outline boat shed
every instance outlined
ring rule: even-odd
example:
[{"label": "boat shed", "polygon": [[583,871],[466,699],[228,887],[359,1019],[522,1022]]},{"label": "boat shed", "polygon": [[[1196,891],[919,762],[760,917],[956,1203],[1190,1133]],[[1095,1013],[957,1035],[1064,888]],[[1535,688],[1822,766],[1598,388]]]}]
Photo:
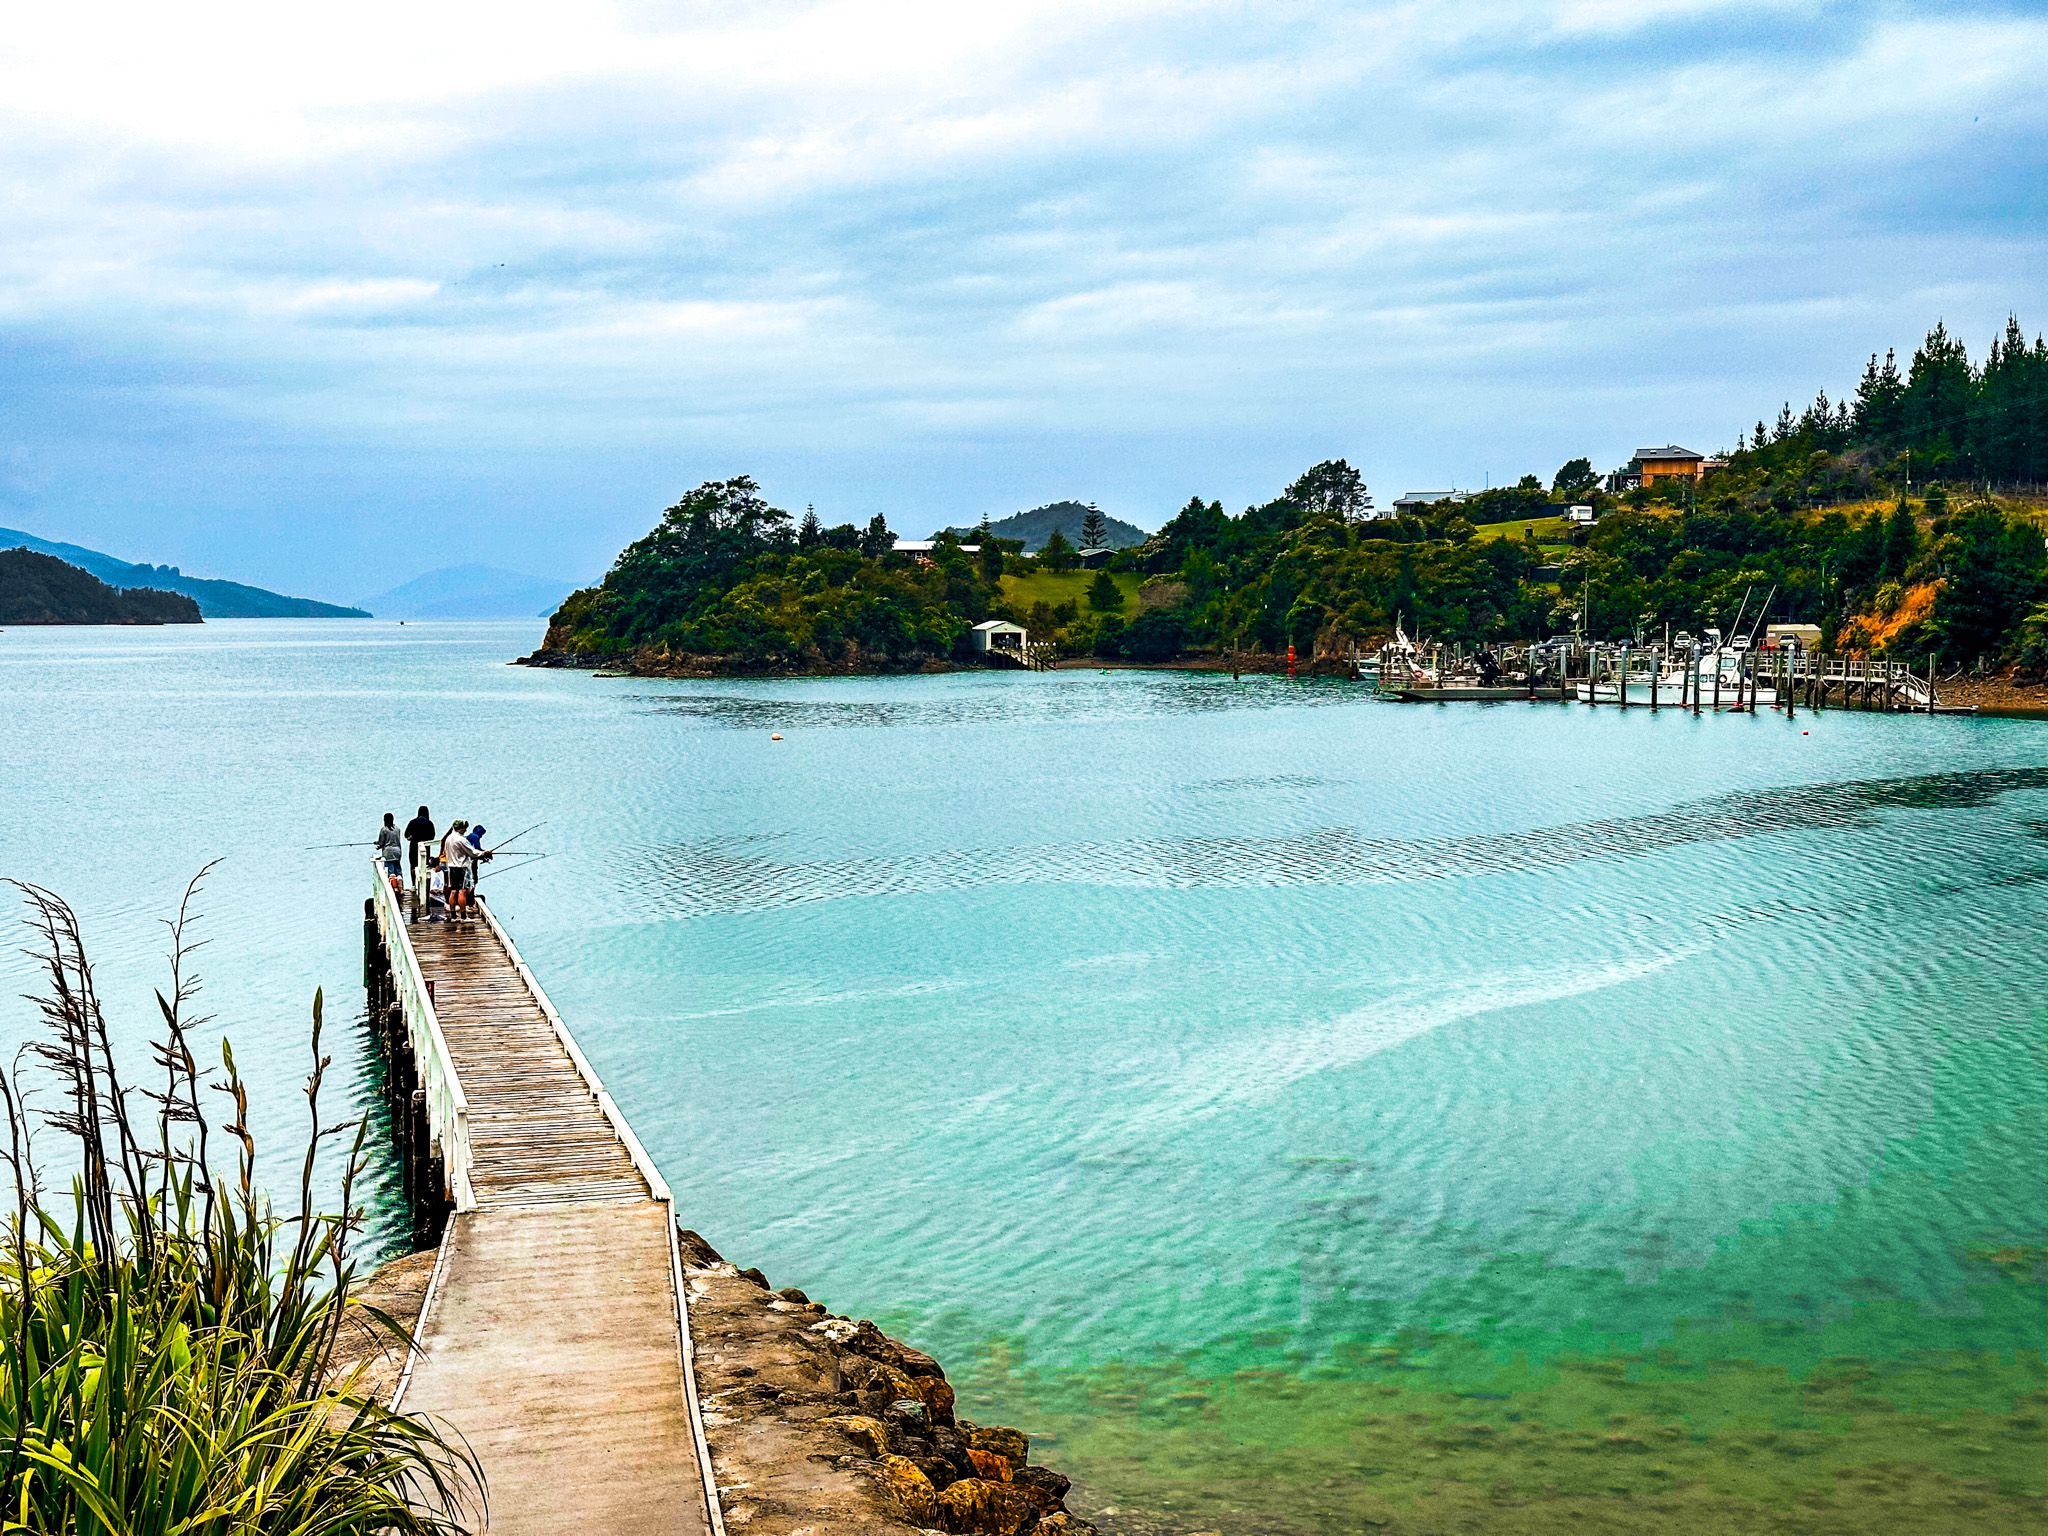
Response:
[{"label": "boat shed", "polygon": [[1028,632],[1024,627],[1005,620],[992,619],[975,624],[971,633],[973,647],[977,654],[987,655],[993,653],[1011,656],[1020,659],[1024,657],[1028,640]]}]

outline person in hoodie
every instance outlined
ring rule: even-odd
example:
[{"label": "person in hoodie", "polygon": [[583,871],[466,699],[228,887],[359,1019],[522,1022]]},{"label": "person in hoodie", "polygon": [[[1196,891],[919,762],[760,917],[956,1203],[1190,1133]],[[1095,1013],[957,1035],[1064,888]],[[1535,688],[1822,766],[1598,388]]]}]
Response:
[{"label": "person in hoodie", "polygon": [[470,826],[467,820],[458,818],[452,824],[440,847],[447,878],[451,916],[461,917],[473,914],[473,900],[477,866],[493,857],[492,852],[474,846],[466,835]]},{"label": "person in hoodie", "polygon": [[420,867],[421,848],[431,846],[436,836],[436,828],[426,805],[421,805],[417,815],[405,826],[404,833],[408,848],[407,873],[408,879],[416,877]]}]

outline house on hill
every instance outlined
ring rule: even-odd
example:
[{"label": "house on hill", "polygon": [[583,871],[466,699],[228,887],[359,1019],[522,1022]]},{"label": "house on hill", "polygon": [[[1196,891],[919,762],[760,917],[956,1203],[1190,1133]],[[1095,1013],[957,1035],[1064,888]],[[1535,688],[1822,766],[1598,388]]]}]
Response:
[{"label": "house on hill", "polygon": [[1609,490],[1616,492],[1642,486],[1651,486],[1662,480],[1701,480],[1708,472],[1724,466],[1725,460],[1713,458],[1675,444],[1639,448],[1628,464],[1609,477]]},{"label": "house on hill", "polygon": [[1473,493],[1466,491],[1446,490],[1440,491],[1421,490],[1408,492],[1393,501],[1389,515],[1420,515],[1430,506],[1441,502],[1460,503],[1470,499]]},{"label": "house on hill", "polygon": [[[917,563],[929,565],[939,542],[934,539],[920,540],[899,538],[893,541],[892,552],[910,556]],[[979,543],[959,545],[963,554],[978,556],[981,548]]]}]

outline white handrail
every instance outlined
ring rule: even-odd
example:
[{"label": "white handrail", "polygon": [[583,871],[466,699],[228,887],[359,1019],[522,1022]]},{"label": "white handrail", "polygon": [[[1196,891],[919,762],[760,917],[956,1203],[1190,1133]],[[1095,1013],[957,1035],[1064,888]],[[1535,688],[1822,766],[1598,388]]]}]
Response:
[{"label": "white handrail", "polygon": [[518,976],[543,1013],[599,1109],[624,1145],[635,1167],[647,1181],[654,1199],[672,1204],[671,1190],[576,1042],[570,1030],[487,903],[477,903],[489,927],[511,961]]},{"label": "white handrail", "polygon": [[373,862],[375,895],[373,909],[392,967],[400,1004],[425,1094],[430,1135],[439,1149],[456,1211],[475,1209],[468,1102],[440,1025],[433,1001],[406,930],[406,921],[380,859]]}]

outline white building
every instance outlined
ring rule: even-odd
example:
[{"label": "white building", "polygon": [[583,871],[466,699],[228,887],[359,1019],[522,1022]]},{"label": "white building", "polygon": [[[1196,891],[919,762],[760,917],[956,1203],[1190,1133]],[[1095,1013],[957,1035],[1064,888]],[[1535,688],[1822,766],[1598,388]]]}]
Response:
[{"label": "white building", "polygon": [[1391,515],[1418,515],[1430,505],[1440,502],[1459,503],[1469,499],[1474,494],[1468,491],[1445,490],[1441,491],[1422,490],[1407,492],[1392,503]]},{"label": "white building", "polygon": [[976,624],[971,632],[973,647],[977,654],[986,655],[993,653],[1006,655],[1022,661],[1028,641],[1028,631],[1023,627],[1005,620],[992,619]]}]

